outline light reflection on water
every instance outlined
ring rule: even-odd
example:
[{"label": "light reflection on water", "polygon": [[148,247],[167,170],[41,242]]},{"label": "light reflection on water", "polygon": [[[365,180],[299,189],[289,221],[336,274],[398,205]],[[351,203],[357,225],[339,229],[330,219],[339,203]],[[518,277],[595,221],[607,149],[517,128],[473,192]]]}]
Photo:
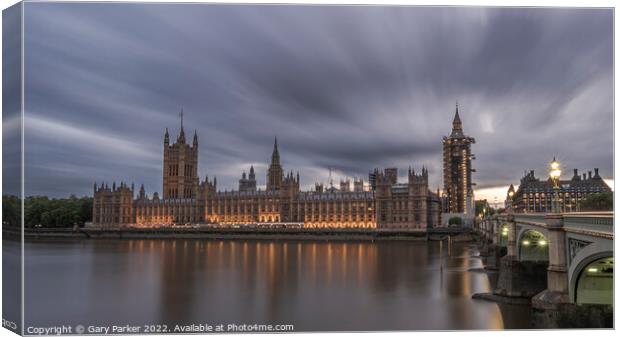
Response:
[{"label": "light reflection on water", "polygon": [[529,328],[530,309],[522,306],[510,306],[470,299],[473,293],[490,291],[491,286],[488,274],[468,270],[483,267],[475,248],[467,244],[453,244],[449,250],[437,242],[385,241],[373,242],[182,240],[111,240],[34,242],[26,244],[26,325],[79,324],[213,324],[294,324],[296,331],[335,331]]}]

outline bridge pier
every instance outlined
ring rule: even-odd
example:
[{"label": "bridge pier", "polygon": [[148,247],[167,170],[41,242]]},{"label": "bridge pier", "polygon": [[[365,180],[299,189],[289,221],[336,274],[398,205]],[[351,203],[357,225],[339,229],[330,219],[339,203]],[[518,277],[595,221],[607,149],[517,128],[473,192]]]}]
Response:
[{"label": "bridge pier", "polygon": [[481,257],[485,257],[488,256],[488,248],[489,228],[489,219],[484,219],[480,224],[480,226],[478,230],[479,238],[479,242],[480,246],[479,251]]},{"label": "bridge pier", "polygon": [[563,320],[560,318],[562,312],[566,312],[570,302],[568,291],[568,279],[566,255],[566,235],[563,229],[563,218],[562,214],[548,214],[545,217],[549,234],[549,266],[547,270],[547,288],[532,298],[532,308],[534,309],[535,325],[551,328],[559,328],[558,324]]},{"label": "bridge pier", "polygon": [[484,269],[492,271],[496,271],[499,270],[501,258],[501,247],[497,245],[493,244],[489,244],[489,246],[487,252],[486,261]]},{"label": "bridge pier", "polygon": [[533,299],[533,304],[535,303],[544,306],[547,300],[552,300],[552,303],[569,303],[570,301],[568,294],[568,280],[566,254],[566,234],[563,228],[563,218],[561,214],[548,214],[546,218],[549,235],[549,262],[549,266],[547,270],[547,288]]},{"label": "bridge pier", "polygon": [[507,255],[501,258],[499,268],[499,274],[497,286],[493,293],[499,296],[519,298],[530,298],[546,288],[547,282],[545,275],[547,267],[537,262],[529,261],[520,261],[518,254],[516,226],[513,215],[509,215],[506,222],[508,226]]},{"label": "bridge pier", "polygon": [[486,258],[485,269],[494,271],[499,269],[499,265],[501,257],[501,249],[499,241],[500,230],[501,224],[498,219],[493,219],[490,224],[491,231],[487,246],[487,253]]},{"label": "bridge pier", "polygon": [[517,291],[518,278],[519,274],[518,267],[518,262],[516,254],[516,246],[515,242],[516,238],[516,230],[513,216],[508,216],[507,220],[508,230],[507,253],[500,261],[498,282],[496,287],[493,292],[494,294],[502,296],[517,297],[521,297],[521,292]]}]

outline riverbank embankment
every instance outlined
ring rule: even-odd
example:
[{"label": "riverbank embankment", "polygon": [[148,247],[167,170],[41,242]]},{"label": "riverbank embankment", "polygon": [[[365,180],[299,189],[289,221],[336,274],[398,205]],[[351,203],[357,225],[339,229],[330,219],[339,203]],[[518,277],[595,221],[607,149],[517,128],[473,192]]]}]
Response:
[{"label": "riverbank embankment", "polygon": [[[259,229],[237,228],[168,228],[148,229],[144,228],[100,229],[53,229],[35,228],[23,230],[24,238],[30,241],[41,239],[171,239],[254,239],[287,240],[360,240],[364,241],[387,240],[435,241],[445,239],[448,235],[456,242],[468,242],[475,239],[469,230],[451,230],[443,229],[421,230],[395,230],[373,229],[326,229],[304,228],[263,228]],[[18,238],[22,235],[21,231],[13,229],[3,229],[3,235],[12,238]]]}]

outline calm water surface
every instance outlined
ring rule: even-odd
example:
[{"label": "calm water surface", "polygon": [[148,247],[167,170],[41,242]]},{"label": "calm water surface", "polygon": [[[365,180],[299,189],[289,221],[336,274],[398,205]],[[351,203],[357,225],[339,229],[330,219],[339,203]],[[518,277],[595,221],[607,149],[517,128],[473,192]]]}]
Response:
[{"label": "calm water surface", "polygon": [[471,299],[473,293],[491,291],[491,281],[488,274],[470,269],[482,268],[482,264],[474,245],[454,243],[449,249],[447,243],[399,241],[361,242],[173,240],[92,240],[88,241],[26,242],[25,327],[61,324],[137,324],[245,324],[294,324],[297,331],[477,329],[528,328],[530,323],[530,308],[522,306],[512,306]]}]

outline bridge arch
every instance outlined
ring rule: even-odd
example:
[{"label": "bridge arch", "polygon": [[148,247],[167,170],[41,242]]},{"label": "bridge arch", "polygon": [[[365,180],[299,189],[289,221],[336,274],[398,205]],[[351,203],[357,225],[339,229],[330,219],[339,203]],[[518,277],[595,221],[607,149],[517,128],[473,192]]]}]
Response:
[{"label": "bridge arch", "polygon": [[581,268],[575,278],[572,301],[576,303],[597,304],[604,304],[613,305],[613,276],[614,260],[611,252],[606,252],[593,255],[588,259],[583,261]]},{"label": "bridge arch", "polygon": [[[604,293],[607,292],[610,303],[613,302],[613,241],[609,240],[592,242],[582,247],[572,256],[569,250],[569,295],[571,302],[578,303],[601,303],[600,299],[605,297]],[[590,269],[598,269],[595,271],[587,271]],[[576,238],[570,237],[569,241],[573,240]],[[611,280],[605,279],[612,276]],[[594,299],[592,296],[599,296]],[[602,269],[609,269],[605,271]]]},{"label": "bridge arch", "polygon": [[517,244],[518,261],[535,261],[540,262],[545,261],[549,261],[549,248],[548,239],[542,232],[535,229],[522,229],[519,233]]},{"label": "bridge arch", "polygon": [[510,228],[509,224],[505,223],[501,223],[499,227],[496,235],[498,235],[498,245],[501,247],[506,247],[508,242],[509,232]]}]

